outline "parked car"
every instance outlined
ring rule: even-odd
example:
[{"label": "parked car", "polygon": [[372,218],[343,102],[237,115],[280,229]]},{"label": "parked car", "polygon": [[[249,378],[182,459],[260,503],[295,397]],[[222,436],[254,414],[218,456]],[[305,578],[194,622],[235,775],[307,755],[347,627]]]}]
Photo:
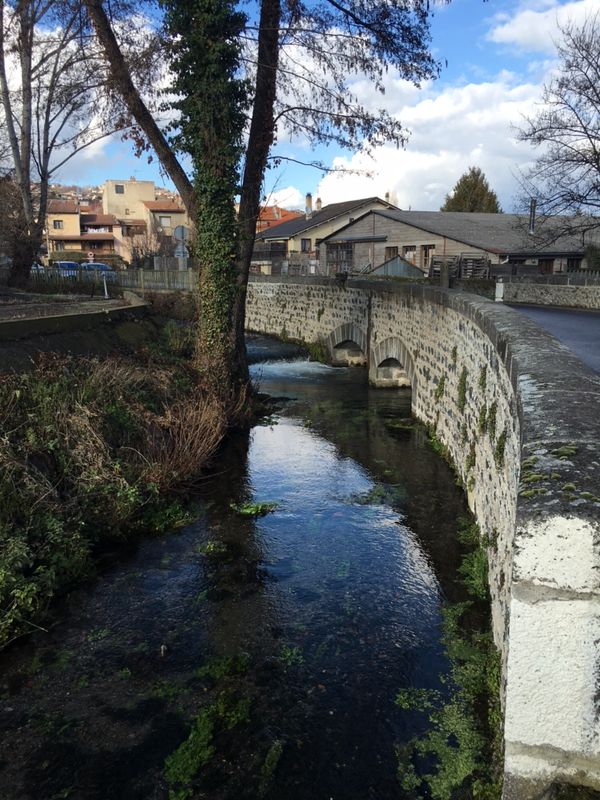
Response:
[{"label": "parked car", "polygon": [[34,262],[31,266],[31,271],[30,269],[31,274],[36,274],[44,273],[45,270],[43,265],[37,262]]},{"label": "parked car", "polygon": [[86,270],[93,270],[101,272],[108,273],[116,274],[114,268],[109,265],[105,263],[97,262],[83,262],[81,265],[82,268]]},{"label": "parked car", "polygon": [[72,261],[57,261],[52,263],[51,268],[57,270],[59,275],[63,277],[77,277],[79,270],[80,266],[78,262]]}]

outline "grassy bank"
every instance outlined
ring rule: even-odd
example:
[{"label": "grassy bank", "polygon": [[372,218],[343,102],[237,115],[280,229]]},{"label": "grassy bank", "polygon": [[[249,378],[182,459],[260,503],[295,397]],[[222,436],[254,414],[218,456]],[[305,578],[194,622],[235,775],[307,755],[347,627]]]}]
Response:
[{"label": "grassy bank", "polygon": [[43,613],[53,597],[93,572],[96,554],[142,532],[166,530],[186,518],[179,496],[193,485],[225,433],[229,412],[199,388],[198,377],[185,357],[190,335],[175,322],[164,327],[162,338],[134,356],[113,356],[100,360],[44,355],[31,373],[0,376],[0,554],[0,648],[43,623]]}]

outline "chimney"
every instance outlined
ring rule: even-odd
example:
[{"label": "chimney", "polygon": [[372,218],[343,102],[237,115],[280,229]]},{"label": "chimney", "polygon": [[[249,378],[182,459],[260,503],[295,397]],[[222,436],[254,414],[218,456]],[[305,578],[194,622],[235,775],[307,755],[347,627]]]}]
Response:
[{"label": "chimney", "polygon": [[535,229],[535,222],[536,208],[537,202],[535,198],[531,198],[530,202],[529,219],[529,234],[533,236]]},{"label": "chimney", "polygon": [[316,211],[318,212],[321,210],[322,206],[322,202],[320,197],[318,197],[316,201]]},{"label": "chimney", "polygon": [[388,204],[390,201],[390,193],[389,191],[385,193],[385,200]]},{"label": "chimney", "polygon": [[307,192],[305,200],[305,213],[306,219],[311,219],[313,211],[312,206],[312,194]]}]

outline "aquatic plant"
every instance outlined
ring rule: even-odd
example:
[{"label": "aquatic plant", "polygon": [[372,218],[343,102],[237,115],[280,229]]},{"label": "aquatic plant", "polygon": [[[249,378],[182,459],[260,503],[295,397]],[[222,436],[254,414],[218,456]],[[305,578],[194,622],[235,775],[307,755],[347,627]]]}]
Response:
[{"label": "aquatic plant", "polygon": [[264,797],[268,790],[280,760],[284,747],[284,743],[281,739],[277,739],[271,745],[268,750],[264,761],[261,770],[258,792],[259,797]]},{"label": "aquatic plant", "polygon": [[275,502],[255,502],[251,503],[240,504],[230,503],[230,508],[240,516],[249,517],[265,516],[267,514],[274,511],[279,504]]},{"label": "aquatic plant", "polygon": [[301,649],[296,646],[289,646],[284,644],[279,655],[279,659],[285,667],[300,666],[304,660]]},{"label": "aquatic plant", "polygon": [[[448,696],[439,691],[422,688],[401,689],[396,698],[396,705],[405,710],[420,711],[428,716],[430,727],[426,733],[397,748],[398,778],[409,799],[421,798],[424,785],[431,800],[454,800],[459,789],[478,800],[499,800],[501,789],[502,718],[499,705],[500,661],[490,631],[482,632],[473,627],[470,619],[474,604],[487,597],[487,563],[485,548],[476,525],[463,518],[459,523],[459,537],[462,543],[472,548],[463,559],[460,572],[472,600],[447,606],[443,610],[443,642],[452,667]],[[482,719],[480,711],[484,707],[488,712]]]},{"label": "aquatic plant", "polygon": [[222,691],[214,702],[199,711],[194,720],[188,737],[178,748],[165,759],[164,773],[169,789],[169,800],[187,800],[192,794],[192,782],[196,779],[202,768],[212,759],[216,752],[214,740],[218,732],[223,729],[229,730],[248,721],[250,709],[250,698],[237,699],[231,691]]}]

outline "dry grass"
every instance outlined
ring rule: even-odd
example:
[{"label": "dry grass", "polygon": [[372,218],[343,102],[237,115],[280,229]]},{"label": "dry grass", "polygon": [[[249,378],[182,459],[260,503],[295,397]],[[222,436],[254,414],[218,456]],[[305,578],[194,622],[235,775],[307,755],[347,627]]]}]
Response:
[{"label": "dry grass", "polygon": [[162,417],[157,418],[151,427],[141,454],[145,463],[142,473],[143,480],[156,484],[162,492],[191,488],[197,482],[202,470],[214,454],[226,430],[227,424],[227,416],[223,406],[198,392],[167,409]]}]

